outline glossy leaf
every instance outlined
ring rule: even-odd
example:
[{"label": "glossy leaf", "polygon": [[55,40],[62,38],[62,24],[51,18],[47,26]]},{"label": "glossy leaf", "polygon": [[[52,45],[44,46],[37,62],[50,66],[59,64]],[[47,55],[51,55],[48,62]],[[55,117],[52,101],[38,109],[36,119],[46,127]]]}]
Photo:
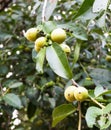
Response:
[{"label": "glossy leaf", "polygon": [[72,73],[69,65],[68,62],[67,58],[64,52],[61,48],[57,43],[53,43],[51,46],[47,47],[46,54],[46,58],[50,66],[55,73],[60,76],[67,79],[71,79],[72,77]]},{"label": "glossy leaf", "polygon": [[76,111],[76,109],[73,105],[69,104],[64,104],[62,105],[61,105],[57,107],[53,110],[52,117],[53,115],[53,120],[52,125],[53,127],[56,126],[57,122],[58,123],[66,117]]},{"label": "glossy leaf", "polygon": [[21,100],[20,100],[19,96],[12,93],[10,93],[5,95],[4,94],[3,99],[7,104],[19,109],[22,108]]},{"label": "glossy leaf", "polygon": [[81,6],[79,10],[78,11],[78,12],[75,17],[76,18],[82,15],[92,7],[94,0],[89,0],[91,1],[87,0],[84,0],[84,1]]}]

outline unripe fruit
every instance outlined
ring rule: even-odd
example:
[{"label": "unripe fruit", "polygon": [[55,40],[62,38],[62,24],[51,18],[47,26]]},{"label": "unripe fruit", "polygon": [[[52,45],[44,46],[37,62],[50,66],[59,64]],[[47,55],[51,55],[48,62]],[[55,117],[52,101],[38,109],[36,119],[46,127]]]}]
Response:
[{"label": "unripe fruit", "polygon": [[66,38],[66,33],[63,29],[59,28],[58,28],[54,30],[53,30],[51,34],[51,37],[52,41],[59,43],[62,43]]},{"label": "unripe fruit", "polygon": [[64,94],[64,96],[67,101],[71,102],[75,101],[74,92],[76,88],[75,86],[70,86],[66,88]]},{"label": "unripe fruit", "polygon": [[106,61],[111,62],[111,56],[110,55],[106,55],[106,59],[105,57]]},{"label": "unripe fruit", "polygon": [[38,53],[42,47],[46,44],[46,38],[44,37],[39,37],[35,42],[35,49]]},{"label": "unripe fruit", "polygon": [[38,32],[37,28],[31,28],[27,30],[25,34],[24,32],[24,36],[30,41],[35,41],[37,38]]},{"label": "unripe fruit", "polygon": [[69,46],[65,44],[60,44],[61,47],[64,52],[69,53],[71,52],[71,50]]},{"label": "unripe fruit", "polygon": [[75,99],[78,101],[83,101],[88,98],[88,90],[86,88],[82,87],[78,87],[74,92]]}]

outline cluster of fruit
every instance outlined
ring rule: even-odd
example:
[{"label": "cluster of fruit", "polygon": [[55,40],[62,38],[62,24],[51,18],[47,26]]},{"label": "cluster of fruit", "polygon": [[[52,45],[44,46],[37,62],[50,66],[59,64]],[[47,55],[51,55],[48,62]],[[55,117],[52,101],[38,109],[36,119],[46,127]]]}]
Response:
[{"label": "cluster of fruit", "polygon": [[72,102],[76,100],[79,101],[83,101],[88,98],[88,90],[85,88],[81,86],[78,87],[74,86],[70,86],[66,88],[64,94],[66,100],[70,102]]},{"label": "cluster of fruit", "polygon": [[53,42],[55,42],[59,44],[63,50],[64,52],[69,53],[71,52],[69,51],[71,51],[69,46],[62,42],[66,41],[65,40],[67,36],[66,35],[66,31],[61,28],[57,28],[52,31],[51,34],[41,35],[39,30],[36,28],[31,28],[27,30],[24,34],[24,35],[27,39],[28,40],[34,42],[35,42],[35,51],[39,52],[41,48],[45,47],[43,46],[48,46],[49,44],[48,39],[49,39]]}]

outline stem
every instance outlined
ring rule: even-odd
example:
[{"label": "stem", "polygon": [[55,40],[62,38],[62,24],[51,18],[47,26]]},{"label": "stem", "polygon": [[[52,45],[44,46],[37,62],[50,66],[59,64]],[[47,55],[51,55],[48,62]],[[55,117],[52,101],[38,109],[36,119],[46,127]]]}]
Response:
[{"label": "stem", "polygon": [[81,107],[81,102],[78,102],[78,106],[79,116],[78,129],[79,130],[81,130],[82,116]]},{"label": "stem", "polygon": [[89,96],[92,101],[102,108],[104,108],[106,107],[101,104],[96,100],[90,96]]},{"label": "stem", "polygon": [[45,17],[45,13],[47,2],[47,0],[44,0],[43,8],[42,13],[42,22],[45,22],[46,18]]},{"label": "stem", "polygon": [[74,79],[71,79],[74,86],[79,87],[79,86],[75,81]]}]

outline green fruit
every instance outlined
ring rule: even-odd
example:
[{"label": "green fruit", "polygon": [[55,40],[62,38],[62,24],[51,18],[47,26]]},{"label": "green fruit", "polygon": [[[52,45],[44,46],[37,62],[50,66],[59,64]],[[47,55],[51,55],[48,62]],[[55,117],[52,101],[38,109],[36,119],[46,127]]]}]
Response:
[{"label": "green fruit", "polygon": [[71,52],[71,50],[69,46],[65,44],[60,44],[61,47],[64,52],[69,53]]},{"label": "green fruit", "polygon": [[44,47],[45,44],[46,46],[46,38],[44,37],[39,37],[35,42],[35,49],[38,53],[42,47]]},{"label": "green fruit", "polygon": [[59,28],[58,28],[54,30],[53,30],[51,34],[51,37],[52,41],[59,43],[62,43],[66,38],[66,33],[63,29]]},{"label": "green fruit", "polygon": [[88,90],[86,88],[82,87],[78,87],[74,92],[75,99],[78,101],[83,101],[88,98]]},{"label": "green fruit", "polygon": [[37,38],[38,32],[37,28],[32,28],[28,29],[24,35],[27,39],[27,40],[31,41],[35,41]]},{"label": "green fruit", "polygon": [[106,61],[111,62],[111,56],[110,55],[106,55],[106,59],[105,57]]},{"label": "green fruit", "polygon": [[64,94],[64,96],[67,101],[71,102],[75,101],[74,92],[76,88],[75,86],[70,86],[66,88]]}]

